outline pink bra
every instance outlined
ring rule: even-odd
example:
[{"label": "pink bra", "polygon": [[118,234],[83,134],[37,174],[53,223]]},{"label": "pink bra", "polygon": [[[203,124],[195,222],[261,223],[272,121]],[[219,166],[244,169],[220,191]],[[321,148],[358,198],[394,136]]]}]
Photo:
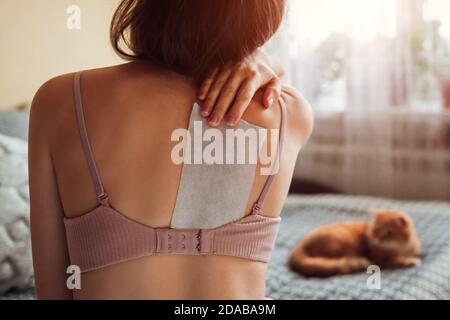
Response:
[{"label": "pink bra", "polygon": [[[81,71],[75,75],[74,87],[75,107],[82,145],[92,179],[94,183],[99,205],[91,211],[78,217],[64,219],[69,253],[71,264],[79,266],[82,272],[86,272],[122,262],[146,256],[167,254],[190,255],[213,255],[232,256],[257,261],[268,262],[274,245],[281,218],[268,217],[260,214],[260,210],[275,175],[269,175],[264,185],[261,193],[250,214],[233,222],[211,229],[193,229],[155,228],[139,223],[127,217],[111,207],[110,201],[101,181],[88,137],[83,113],[80,82]],[[276,162],[280,159],[283,139],[285,135],[286,107],[284,103],[280,98],[280,104],[282,112]]]}]

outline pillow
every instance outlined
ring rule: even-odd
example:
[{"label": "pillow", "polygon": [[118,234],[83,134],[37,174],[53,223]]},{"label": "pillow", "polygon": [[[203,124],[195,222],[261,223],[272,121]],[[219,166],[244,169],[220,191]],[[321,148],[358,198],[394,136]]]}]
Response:
[{"label": "pillow", "polygon": [[27,143],[20,139],[0,134],[0,294],[12,289],[20,290],[29,288],[33,286],[33,270],[32,266],[29,221],[29,207],[28,184],[27,159]]},{"label": "pillow", "polygon": [[20,138],[24,140],[28,140],[28,129],[29,111],[25,110],[16,111],[14,110],[4,110],[0,109],[0,134]]}]

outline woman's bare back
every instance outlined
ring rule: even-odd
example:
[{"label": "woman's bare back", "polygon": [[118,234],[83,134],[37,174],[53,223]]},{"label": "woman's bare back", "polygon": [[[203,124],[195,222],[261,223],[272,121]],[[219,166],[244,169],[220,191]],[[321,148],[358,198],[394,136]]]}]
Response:
[{"label": "woman's bare back", "polygon": [[[87,129],[94,152],[96,162],[113,207],[131,219],[152,227],[170,227],[183,166],[174,164],[170,154],[175,143],[170,139],[173,130],[180,128],[187,128],[192,108],[197,99],[197,89],[193,80],[139,61],[114,67],[84,71],[82,79],[82,97]],[[81,274],[81,290],[73,290],[74,298],[93,299],[263,299],[265,294],[265,278],[267,265],[265,263],[225,256],[196,256],[163,255],[139,258]],[[30,130],[30,153],[30,167],[34,173],[41,167],[45,171],[50,165],[38,155],[37,149],[47,148],[55,181],[33,182],[42,180],[39,173],[30,177],[30,186],[36,199],[41,191],[55,189],[55,205],[48,210],[59,210],[60,214],[70,218],[80,216],[96,207],[97,203],[96,195],[83,152],[75,116],[73,96],[73,73],[51,80],[42,87],[36,96],[32,113],[32,124]],[[299,149],[309,136],[312,123],[310,109],[293,90],[287,90],[283,96],[288,108],[287,133],[279,172],[273,183],[262,211],[263,215],[278,216],[287,193]],[[246,121],[265,128],[278,128],[280,121],[279,107],[263,108],[255,97],[244,115]],[[259,174],[257,170],[247,205],[247,213],[258,196],[267,177]],[[60,235],[59,239],[61,243],[55,244],[55,250],[65,246],[63,233],[58,229],[60,222],[50,222],[49,230]],[[58,259],[61,269],[69,264],[67,255],[62,259]],[[219,201],[204,195],[206,201]]]}]

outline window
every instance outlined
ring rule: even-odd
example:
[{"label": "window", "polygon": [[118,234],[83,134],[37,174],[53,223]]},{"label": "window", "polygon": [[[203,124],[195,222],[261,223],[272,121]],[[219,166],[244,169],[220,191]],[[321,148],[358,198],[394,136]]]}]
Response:
[{"label": "window", "polygon": [[382,110],[389,108],[413,111],[441,111],[443,105],[450,109],[450,1],[443,0],[293,0],[289,4],[287,18],[279,34],[272,42],[271,48],[276,51],[292,80],[317,110],[332,111],[341,111],[360,108]]}]

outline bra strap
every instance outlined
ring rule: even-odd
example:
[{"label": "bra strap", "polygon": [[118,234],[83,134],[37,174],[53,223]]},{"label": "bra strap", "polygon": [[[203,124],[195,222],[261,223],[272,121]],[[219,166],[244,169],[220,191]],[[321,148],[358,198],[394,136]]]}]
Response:
[{"label": "bra strap", "polygon": [[98,201],[99,204],[107,206],[110,206],[108,194],[105,191],[97,168],[94,157],[91,145],[88,137],[82,104],[81,88],[80,81],[81,76],[83,72],[79,72],[75,74],[74,81],[74,86],[75,108],[77,120],[83,151],[87,162],[91,177],[94,183],[95,188]]},{"label": "bra strap", "polygon": [[267,194],[274,179],[276,175],[279,168],[283,146],[283,143],[285,138],[286,124],[287,112],[285,103],[282,97],[280,95],[279,101],[281,109],[281,116],[279,132],[279,139],[277,148],[277,152],[275,162],[272,167],[271,173],[267,179],[259,196],[258,199],[253,206],[252,210],[252,214],[258,214],[262,207]]}]

